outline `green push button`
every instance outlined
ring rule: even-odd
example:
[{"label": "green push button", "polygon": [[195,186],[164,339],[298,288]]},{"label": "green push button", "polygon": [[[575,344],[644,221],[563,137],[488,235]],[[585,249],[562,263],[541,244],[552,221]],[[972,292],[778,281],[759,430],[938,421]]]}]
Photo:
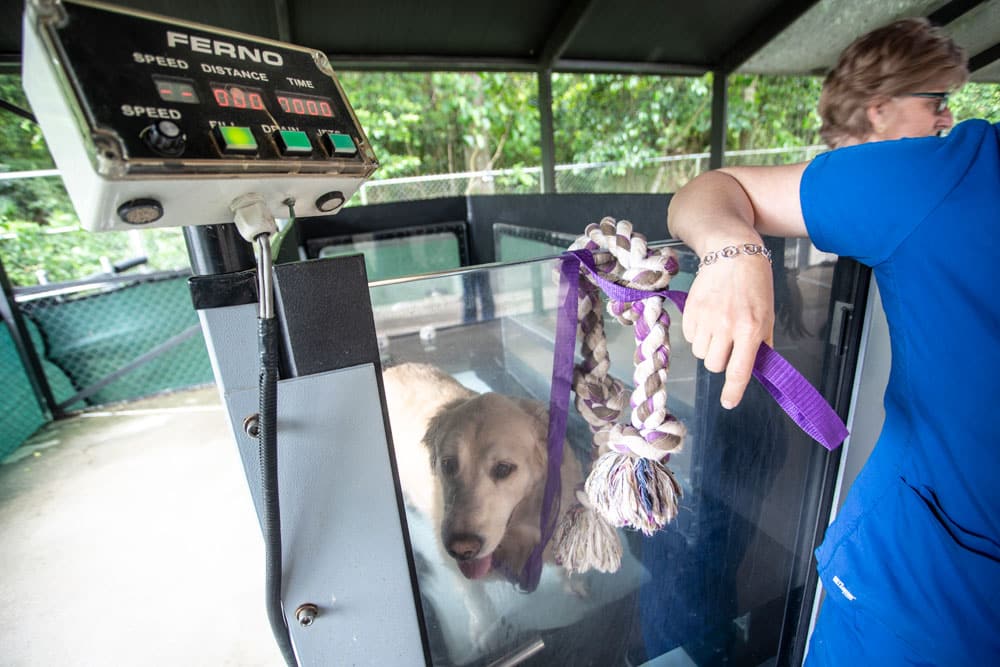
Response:
[{"label": "green push button", "polygon": [[233,126],[222,126],[218,125],[214,127],[214,131],[223,153],[251,154],[256,154],[258,151],[258,145],[252,131],[249,127]]},{"label": "green push button", "polygon": [[348,134],[329,133],[323,135],[324,146],[331,156],[354,156],[357,152],[357,148],[353,140]]},{"label": "green push button", "polygon": [[310,155],[313,151],[313,147],[307,134],[301,131],[286,131],[282,130],[274,134],[275,141],[282,155]]}]

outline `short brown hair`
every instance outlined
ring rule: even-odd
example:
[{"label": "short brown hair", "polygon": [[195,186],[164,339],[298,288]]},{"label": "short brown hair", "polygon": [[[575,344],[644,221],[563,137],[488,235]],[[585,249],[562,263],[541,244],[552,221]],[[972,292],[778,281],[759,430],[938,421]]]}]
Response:
[{"label": "short brown hair", "polygon": [[821,136],[833,148],[850,139],[863,140],[872,130],[866,111],[867,107],[878,100],[920,90],[927,82],[940,79],[950,80],[949,90],[957,89],[968,80],[967,58],[963,49],[925,18],[909,18],[896,21],[859,37],[842,52],[837,63],[825,79],[819,102],[819,113],[822,119]]}]

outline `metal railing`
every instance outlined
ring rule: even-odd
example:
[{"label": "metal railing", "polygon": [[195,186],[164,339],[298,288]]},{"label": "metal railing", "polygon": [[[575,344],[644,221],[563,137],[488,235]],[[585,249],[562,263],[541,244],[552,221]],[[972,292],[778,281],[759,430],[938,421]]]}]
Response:
[{"label": "metal railing", "polygon": [[[692,178],[708,168],[709,152],[629,161],[612,161],[556,165],[556,190],[561,193],[609,193],[622,192],[667,193],[676,191]],[[473,194],[529,194],[542,192],[542,171],[540,167],[517,168],[381,179],[364,182],[352,204],[360,205]],[[803,147],[726,151],[726,165],[770,165],[806,161],[827,149],[822,144]]]}]

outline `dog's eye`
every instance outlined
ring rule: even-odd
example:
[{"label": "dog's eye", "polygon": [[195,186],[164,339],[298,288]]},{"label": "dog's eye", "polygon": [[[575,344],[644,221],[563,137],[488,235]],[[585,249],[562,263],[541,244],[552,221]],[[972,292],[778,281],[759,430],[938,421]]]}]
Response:
[{"label": "dog's eye", "polygon": [[456,458],[449,457],[441,459],[441,469],[443,474],[447,476],[452,476],[456,474],[458,470],[458,463]]},{"label": "dog's eye", "polygon": [[516,468],[516,465],[504,462],[500,462],[494,466],[491,472],[493,479],[498,480],[505,479],[513,473]]}]

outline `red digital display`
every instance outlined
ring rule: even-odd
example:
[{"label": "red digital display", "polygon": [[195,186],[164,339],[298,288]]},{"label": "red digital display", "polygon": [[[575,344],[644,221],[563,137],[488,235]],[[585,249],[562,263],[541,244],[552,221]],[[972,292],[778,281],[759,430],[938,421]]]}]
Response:
[{"label": "red digital display", "polygon": [[265,108],[262,93],[259,89],[251,88],[230,84],[224,85],[212,84],[211,89],[214,99],[220,107],[229,108],[260,110],[264,112]]},{"label": "red digital display", "polygon": [[334,117],[332,106],[329,100],[325,98],[277,93],[277,100],[282,110],[287,113],[298,115],[325,117]]}]

